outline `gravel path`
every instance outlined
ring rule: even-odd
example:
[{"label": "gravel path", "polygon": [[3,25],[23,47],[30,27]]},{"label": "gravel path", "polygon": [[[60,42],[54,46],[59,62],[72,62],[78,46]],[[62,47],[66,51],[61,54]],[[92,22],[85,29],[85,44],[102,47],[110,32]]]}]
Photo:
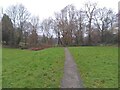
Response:
[{"label": "gravel path", "polygon": [[65,57],[66,61],[65,59],[64,71],[64,75],[61,83],[61,88],[83,88],[82,82],[80,78],[80,75],[78,73],[76,64],[73,59],[73,58],[70,53],[68,49],[69,48],[65,48]]}]

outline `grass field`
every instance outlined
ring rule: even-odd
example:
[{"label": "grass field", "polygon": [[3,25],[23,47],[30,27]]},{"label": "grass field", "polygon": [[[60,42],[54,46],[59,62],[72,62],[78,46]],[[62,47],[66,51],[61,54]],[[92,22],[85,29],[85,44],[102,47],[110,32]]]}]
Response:
[{"label": "grass field", "polygon": [[73,56],[77,64],[77,66],[81,74],[82,79],[83,81],[84,87],[93,88],[117,88],[118,86],[118,48],[114,47],[70,47],[69,49]]},{"label": "grass field", "polygon": [[0,45],[0,90],[2,87],[2,49]]},{"label": "grass field", "polygon": [[62,48],[51,48],[39,51],[35,51],[25,50],[15,49],[3,48],[3,59],[2,57],[3,63],[2,68],[3,72],[3,76],[2,80],[3,84],[3,88],[38,88],[50,88],[50,87],[54,88],[58,88],[60,86],[60,82],[62,78],[63,74],[64,64],[64,49]]},{"label": "grass field", "polygon": [[[2,70],[3,76],[2,80],[3,88],[29,88],[56,88],[60,87],[60,83],[63,75],[64,63],[65,56],[64,55],[64,49],[62,48],[52,48],[46,49],[39,51],[35,51],[25,50],[15,49],[3,48],[2,57]],[[85,88],[114,88],[118,87],[118,48],[114,47],[70,47],[69,49],[72,54],[74,58],[82,78],[83,83]]]}]

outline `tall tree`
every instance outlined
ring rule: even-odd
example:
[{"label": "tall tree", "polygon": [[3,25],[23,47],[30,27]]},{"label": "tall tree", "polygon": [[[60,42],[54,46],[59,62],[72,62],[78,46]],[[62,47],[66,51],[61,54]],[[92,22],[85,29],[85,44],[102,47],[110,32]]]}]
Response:
[{"label": "tall tree", "polygon": [[[28,37],[28,42],[30,47],[33,46],[37,46],[38,44],[38,29],[40,28],[39,21],[39,17],[37,16],[32,16],[30,20],[30,26],[29,24],[30,31],[29,29],[30,33],[29,38]],[[26,42],[27,38],[25,41],[26,44],[27,40]],[[27,32],[26,30],[25,34]]]},{"label": "tall tree", "polygon": [[85,19],[85,12],[82,10],[78,10],[76,13],[76,25],[75,36],[75,40],[77,45],[83,45],[84,43],[84,39],[83,41],[84,37],[84,30],[85,24],[84,26],[85,22],[84,23]]},{"label": "tall tree", "polygon": [[[23,28],[25,23],[29,18],[30,14],[26,8],[21,4],[16,4],[18,5],[13,5],[9,7],[6,11],[7,15],[9,15],[13,23],[15,29],[16,27],[19,28],[20,32],[19,30],[19,37],[18,38],[20,39],[17,39],[18,41],[17,40],[18,44],[21,42],[24,29],[25,28]],[[17,28],[17,30],[18,30],[18,29]]]},{"label": "tall tree", "polygon": [[[50,39],[52,39],[51,37],[53,36],[53,29],[54,29],[54,26],[53,26],[53,19],[52,18],[48,18],[48,19],[43,20],[43,22],[41,23],[41,28],[44,34],[47,37],[48,40],[47,40],[47,44],[50,44],[51,42],[50,42]],[[50,42],[50,43],[49,43]]]},{"label": "tall tree", "polygon": [[7,14],[4,14],[2,20],[2,41],[4,42],[5,40],[6,45],[12,45],[10,46],[14,45],[14,32],[13,25],[10,18],[9,17],[9,16],[5,15]]},{"label": "tall tree", "polygon": [[88,45],[92,45],[91,35],[92,27],[91,29],[92,25],[91,27],[92,23],[92,22],[94,14],[96,7],[97,4],[95,3],[87,2],[85,5],[85,10],[88,21]]},{"label": "tall tree", "polygon": [[75,12],[76,10],[74,6],[73,5],[69,5],[67,6],[61,10],[60,14],[59,15],[59,20],[58,25],[57,25],[60,31],[62,38],[62,44],[67,45],[68,45],[72,44],[73,38],[73,34],[72,36],[74,29],[75,31]]},{"label": "tall tree", "polygon": [[95,16],[94,20],[95,18],[95,22],[94,22],[96,27],[97,27],[101,34],[101,43],[105,43],[106,41],[105,40],[106,36],[105,33],[106,33],[108,29],[112,29],[110,30],[113,31],[113,26],[116,21],[116,16],[113,12],[113,11],[104,7],[105,8],[99,8],[94,12],[96,12],[94,16]]},{"label": "tall tree", "polygon": [[61,17],[61,13],[55,13],[54,28],[54,31],[56,35],[58,40],[57,39],[57,44],[60,45],[62,45],[61,34],[60,28],[61,24],[60,25]]}]

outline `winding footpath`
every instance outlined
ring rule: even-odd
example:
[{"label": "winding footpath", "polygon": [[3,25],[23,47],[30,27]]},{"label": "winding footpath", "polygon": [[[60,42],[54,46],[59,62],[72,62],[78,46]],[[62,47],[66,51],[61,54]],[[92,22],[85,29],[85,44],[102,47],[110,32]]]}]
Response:
[{"label": "winding footpath", "polygon": [[77,67],[75,62],[74,61],[74,60],[69,51],[68,48],[65,48],[65,61],[64,70],[64,74],[61,84],[61,88],[83,88],[82,82],[79,74],[77,70]]}]

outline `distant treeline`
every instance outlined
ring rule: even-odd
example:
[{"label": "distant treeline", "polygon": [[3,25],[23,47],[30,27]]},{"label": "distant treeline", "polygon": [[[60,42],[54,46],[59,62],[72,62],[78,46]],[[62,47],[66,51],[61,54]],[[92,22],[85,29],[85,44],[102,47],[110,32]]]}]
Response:
[{"label": "distant treeline", "polygon": [[27,9],[21,4],[13,5],[7,8],[5,13],[3,15],[1,20],[2,26],[2,43],[3,45],[7,45],[11,47],[20,47],[18,46],[27,47],[38,47],[46,45],[53,46],[53,45],[66,46],[70,46],[77,45],[75,46],[84,45],[110,45],[117,44],[118,42],[118,18],[119,14],[110,9],[105,8],[97,8],[97,3],[93,3],[89,2],[84,5],[84,8],[80,8],[78,11],[73,5],[68,5],[65,7],[59,12],[55,13],[53,18],[51,17],[47,18],[42,21],[40,21],[38,16],[32,16]]}]

